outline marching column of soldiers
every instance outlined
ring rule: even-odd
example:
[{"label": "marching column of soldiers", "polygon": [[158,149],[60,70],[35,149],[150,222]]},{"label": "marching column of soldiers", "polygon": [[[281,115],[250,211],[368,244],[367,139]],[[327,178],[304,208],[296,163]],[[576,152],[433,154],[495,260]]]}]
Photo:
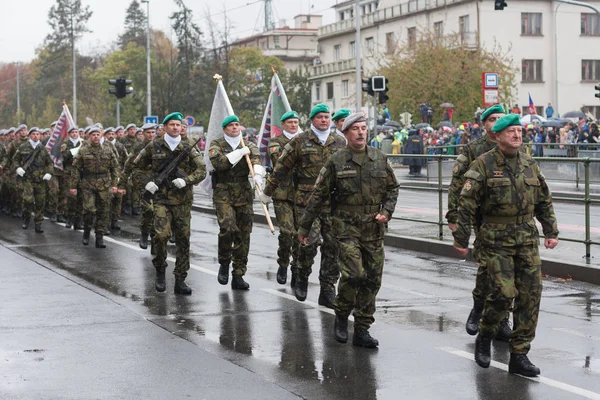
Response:
[{"label": "marching column of soldiers", "polygon": [[[327,104],[316,104],[309,113],[310,127],[302,133],[298,112],[288,111],[281,117],[282,135],[271,138],[266,150],[274,168],[269,175],[262,165],[258,146],[242,139],[240,118],[232,114],[222,121],[223,136],[207,143],[206,156],[214,169],[209,175],[218,225],[218,281],[234,290],[248,290],[251,286],[245,281],[252,228],[254,191],[263,205],[273,204],[279,228],[276,277],[279,284],[287,284],[289,267],[293,292],[298,301],[306,301],[312,267],[320,246],[321,255],[318,304],[335,310],[334,337],[340,344],[348,342],[348,317],[354,315],[353,345],[375,349],[380,343],[368,333],[374,321],[376,297],[381,286],[384,261],[383,238],[396,207],[400,187],[384,152],[369,146],[366,117],[343,108],[332,116]],[[121,214],[140,216],[139,247],[152,249],[156,292],[166,291],[167,241],[176,243],[174,294],[191,295],[192,289],[185,282],[190,266],[190,225],[194,186],[208,177],[205,163],[195,142],[187,136],[187,125],[181,113],[167,114],[160,125],[107,127],[97,124],[84,128],[71,127],[60,148],[63,163],[58,166],[45,145],[53,130],[21,125],[0,131],[0,210],[22,220],[22,229],[28,229],[33,216],[36,233],[43,233],[44,216],[75,230],[83,230],[82,243],[88,245],[93,230],[96,248],[106,248],[103,237],[120,229]],[[510,353],[509,372],[529,376],[537,376],[541,372],[527,357],[536,329],[542,287],[538,232],[534,218],[542,224],[545,247],[554,248],[558,243],[558,231],[550,191],[538,164],[522,150],[522,128],[517,115],[507,115],[504,107],[496,104],[481,115],[486,135],[464,148],[456,161],[448,194],[448,225],[454,236],[454,246],[462,257],[467,255],[472,228],[476,234],[473,252],[478,268],[473,296],[474,304],[465,326],[469,335],[476,335],[475,362],[486,369],[491,363],[491,340],[509,341]],[[507,319],[513,311],[513,329]]]}]

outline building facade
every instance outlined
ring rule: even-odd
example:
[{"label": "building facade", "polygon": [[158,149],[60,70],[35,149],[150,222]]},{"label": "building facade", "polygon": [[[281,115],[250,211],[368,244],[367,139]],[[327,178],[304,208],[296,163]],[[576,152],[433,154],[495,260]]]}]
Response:
[{"label": "building facade", "polygon": [[[512,56],[517,71],[516,96],[510,106],[517,105],[528,114],[529,93],[540,115],[549,102],[557,113],[564,113],[586,107],[600,119],[600,102],[595,96],[594,84],[600,82],[600,17],[590,9],[549,0],[512,0],[504,10],[496,11],[492,0],[362,0],[360,4],[362,77],[371,76],[385,60],[385,56],[397,48],[418,40],[424,31],[439,37],[455,35],[464,47],[491,49],[498,45]],[[324,102],[334,109],[355,106],[356,36],[354,14],[354,1],[345,1],[334,6],[337,22],[320,27],[318,39],[320,64],[314,65],[311,78],[313,103]],[[600,0],[587,1],[600,9]]]}]

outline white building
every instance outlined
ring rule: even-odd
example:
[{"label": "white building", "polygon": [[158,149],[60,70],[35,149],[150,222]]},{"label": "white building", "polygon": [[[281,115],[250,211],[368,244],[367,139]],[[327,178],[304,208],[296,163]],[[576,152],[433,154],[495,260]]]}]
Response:
[{"label": "white building", "polygon": [[[420,32],[429,31],[439,36],[458,34],[464,46],[491,48],[497,43],[505,50],[510,49],[516,66],[521,72],[517,78],[517,94],[511,106],[516,103],[524,110],[528,109],[528,92],[540,113],[550,101],[556,112],[562,113],[580,109],[581,105],[589,106],[591,112],[600,118],[600,100],[594,97],[594,84],[600,83],[600,18],[590,9],[549,0],[506,0],[508,6],[504,10],[496,11],[492,0],[361,0],[361,44],[363,77],[369,76],[376,70],[378,61],[398,46],[418,40]],[[354,0],[341,2],[334,6],[337,22],[319,28],[319,50],[320,64],[315,66],[311,77],[313,103],[326,102],[334,109],[344,107],[355,108],[355,37]],[[599,9],[600,0],[587,0]]]}]

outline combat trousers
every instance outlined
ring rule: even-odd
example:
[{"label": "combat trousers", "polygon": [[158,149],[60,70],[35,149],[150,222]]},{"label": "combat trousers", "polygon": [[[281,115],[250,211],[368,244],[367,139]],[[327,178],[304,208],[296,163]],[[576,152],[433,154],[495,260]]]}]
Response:
[{"label": "combat trousers", "polygon": [[70,177],[66,173],[62,174],[64,175],[54,176],[51,180],[58,178],[59,194],[58,198],[57,211],[57,215],[65,215],[67,211],[67,201],[69,193],[70,185]]},{"label": "combat trousers", "polygon": [[[108,188],[101,190],[91,187],[87,185],[83,185],[83,215],[84,229],[89,230],[94,226],[95,233],[103,234],[107,228],[106,224],[108,220],[110,204],[112,194]],[[94,216],[95,220],[95,226],[94,223]]]},{"label": "combat trousers", "polygon": [[47,191],[47,198],[48,200],[46,209],[47,208],[48,212],[58,214],[59,194],[59,179],[56,178],[58,177],[54,177],[48,181],[45,181],[45,187]]},{"label": "combat trousers", "polygon": [[153,205],[151,201],[149,202],[145,200],[140,196],[141,202],[142,213],[141,218],[140,229],[142,233],[148,233],[152,232],[153,223],[154,219],[154,212]]},{"label": "combat trousers", "polygon": [[181,280],[185,280],[190,266],[189,251],[190,253],[190,237],[191,207],[188,205],[174,205],[154,204],[154,236],[152,244],[154,249],[155,255],[152,261],[155,269],[163,269],[167,265],[166,261],[167,257],[167,244],[172,232],[176,240],[176,261],[174,271],[176,279]]},{"label": "combat trousers", "polygon": [[[337,239],[333,236],[332,229],[332,217],[329,212],[322,212],[315,220],[310,231],[307,245],[300,244],[298,254],[298,263],[299,279],[307,281],[312,271],[312,266],[317,253],[317,248],[321,245],[321,262],[319,274],[320,286],[333,291],[340,275],[340,271],[338,263],[338,252]],[[302,218],[305,209],[297,207],[298,221]],[[319,239],[319,234],[322,238],[322,245]]]},{"label": "combat trousers", "polygon": [[123,198],[123,194],[116,193],[115,195],[114,193],[111,202],[111,211],[110,215],[111,221],[118,221],[121,217],[121,210]]},{"label": "combat trousers", "polygon": [[73,195],[69,192],[67,199],[66,216],[70,218],[77,218],[82,216],[83,206],[83,194],[81,189],[78,189],[77,195]]},{"label": "combat trousers", "polygon": [[140,178],[136,173],[132,174],[131,182],[131,186],[130,188],[132,191],[131,203],[132,207],[141,207],[141,194],[143,194],[143,191],[140,192],[139,188],[141,184],[140,179]]},{"label": "combat trousers", "polygon": [[215,203],[216,213],[220,229],[218,236],[218,261],[220,265],[228,265],[232,262],[232,275],[238,275],[242,276],[246,274],[250,241],[250,235],[252,230],[253,220],[253,209],[252,204],[247,204],[238,206],[227,203]]},{"label": "combat trousers", "polygon": [[334,302],[334,307],[337,315],[347,317],[354,309],[355,329],[361,329],[368,330],[374,320],[376,296],[381,286],[384,261],[384,251],[383,240],[362,240],[358,238],[344,238],[338,240],[340,258],[341,274],[337,295]]},{"label": "combat trousers", "polygon": [[34,212],[34,220],[35,224],[41,224],[44,219],[45,204],[46,196],[46,187],[45,182],[32,182],[28,180],[20,181],[23,192],[23,212],[25,216],[29,216]]},{"label": "combat trousers", "polygon": [[482,255],[486,260],[490,286],[490,293],[486,301],[480,325],[480,333],[487,337],[495,337],[497,333],[500,322],[504,319],[514,299],[513,324],[513,333],[509,344],[511,353],[520,354],[527,354],[534,338],[537,325],[542,290],[541,261],[537,244],[532,246],[510,247],[494,249],[482,247]]},{"label": "combat trousers", "polygon": [[22,180],[16,178],[12,181],[11,190],[11,201],[12,203],[11,208],[13,212],[23,208],[23,202],[22,195],[23,191],[22,184]]},{"label": "combat trousers", "polygon": [[[298,221],[294,202],[286,200],[273,200],[274,207],[277,223],[279,228],[277,260],[279,266],[286,268],[290,265],[292,271],[297,271],[297,262],[299,245],[300,243],[297,237],[297,233]],[[291,258],[291,266],[290,263],[290,256]]]}]

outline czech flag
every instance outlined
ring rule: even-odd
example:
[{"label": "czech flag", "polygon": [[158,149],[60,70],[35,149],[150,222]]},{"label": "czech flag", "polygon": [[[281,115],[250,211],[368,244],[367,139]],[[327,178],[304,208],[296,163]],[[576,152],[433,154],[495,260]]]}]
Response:
[{"label": "czech flag", "polygon": [[528,93],[529,97],[529,113],[533,115],[537,114],[536,113],[536,111],[535,106],[531,97],[530,93]]}]

